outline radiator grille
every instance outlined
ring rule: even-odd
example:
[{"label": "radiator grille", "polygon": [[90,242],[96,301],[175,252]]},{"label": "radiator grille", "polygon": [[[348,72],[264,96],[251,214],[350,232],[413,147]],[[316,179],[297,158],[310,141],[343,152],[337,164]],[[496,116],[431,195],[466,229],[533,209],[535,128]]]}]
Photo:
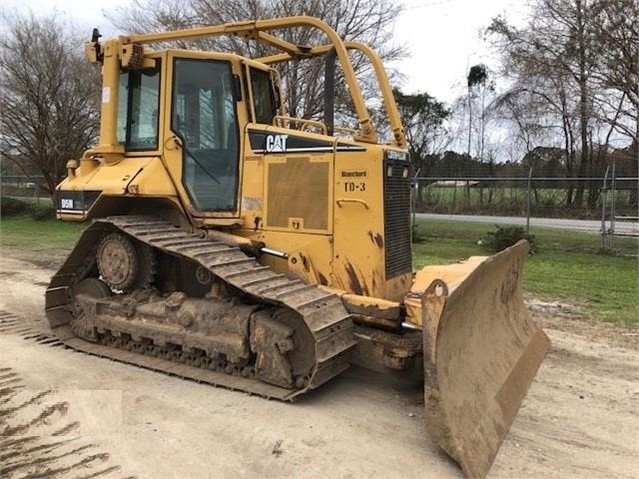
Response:
[{"label": "radiator grille", "polygon": [[268,202],[266,220],[266,225],[270,227],[288,227],[290,218],[297,218],[303,220],[303,228],[326,230],[328,225],[329,162],[312,162],[306,158],[287,158],[286,163],[274,163],[268,164]]},{"label": "radiator grille", "polygon": [[385,159],[384,164],[384,221],[385,235],[386,278],[390,279],[412,271],[411,243],[410,206],[410,192],[409,163],[405,161]]}]

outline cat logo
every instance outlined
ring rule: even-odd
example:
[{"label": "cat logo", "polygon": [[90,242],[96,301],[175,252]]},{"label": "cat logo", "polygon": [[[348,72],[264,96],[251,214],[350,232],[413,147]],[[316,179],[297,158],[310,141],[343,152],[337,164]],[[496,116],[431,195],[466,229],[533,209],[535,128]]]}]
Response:
[{"label": "cat logo", "polygon": [[266,138],[266,152],[285,152],[287,147],[286,145],[288,137],[288,135],[268,135]]}]

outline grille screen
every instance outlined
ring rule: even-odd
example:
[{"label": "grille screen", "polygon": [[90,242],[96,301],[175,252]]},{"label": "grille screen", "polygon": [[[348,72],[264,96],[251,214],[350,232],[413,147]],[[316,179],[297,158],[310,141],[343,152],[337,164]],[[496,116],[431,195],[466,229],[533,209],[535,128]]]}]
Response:
[{"label": "grille screen", "polygon": [[324,230],[328,228],[329,163],[325,162],[312,162],[308,159],[300,158],[287,158],[286,163],[268,163],[268,201],[266,222],[267,226],[276,227],[289,227],[289,218],[303,218],[304,229],[319,229]]},{"label": "grille screen", "polygon": [[[384,215],[386,270],[386,278],[390,279],[405,273],[412,272],[410,211],[410,179],[408,173],[404,179],[404,170],[410,167],[406,161],[385,159],[384,164]],[[388,175],[392,168],[392,176]]]}]

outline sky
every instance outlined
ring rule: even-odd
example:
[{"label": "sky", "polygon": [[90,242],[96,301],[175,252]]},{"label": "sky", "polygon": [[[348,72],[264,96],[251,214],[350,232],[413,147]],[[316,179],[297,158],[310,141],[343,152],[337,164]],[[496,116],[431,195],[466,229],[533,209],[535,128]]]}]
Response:
[{"label": "sky", "polygon": [[[404,59],[391,65],[405,77],[401,88],[407,93],[426,92],[438,99],[450,103],[464,91],[467,72],[472,65],[483,63],[494,69],[499,64],[486,43],[482,38],[482,33],[495,15],[505,15],[511,22],[520,23],[526,14],[525,0],[403,0],[405,9],[396,23],[393,40],[407,47],[409,55]],[[119,33],[102,14],[103,6],[115,7],[128,5],[129,0],[110,0],[104,3],[81,0],[0,0],[4,9],[16,9],[21,12],[31,10],[36,14],[46,14],[54,9],[68,16],[78,29],[86,29],[88,39],[92,28],[98,26],[105,37]]]},{"label": "sky", "polygon": [[525,18],[527,10],[525,0],[404,0],[405,10],[396,24],[394,35],[395,40],[408,46],[410,56],[395,66],[405,77],[404,90],[409,93],[426,92],[440,100],[450,102],[463,93],[466,87],[466,76],[471,66],[481,63],[485,64],[490,68],[498,68],[499,61],[491,50],[483,32],[490,25],[492,18],[499,15],[504,16],[513,24],[521,24]]}]

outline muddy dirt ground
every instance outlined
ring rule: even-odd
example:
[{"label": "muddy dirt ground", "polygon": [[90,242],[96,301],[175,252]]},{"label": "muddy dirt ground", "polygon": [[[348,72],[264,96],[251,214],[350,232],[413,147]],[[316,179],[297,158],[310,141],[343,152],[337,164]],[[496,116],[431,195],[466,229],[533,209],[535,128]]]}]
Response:
[{"label": "muddy dirt ground", "polygon": [[[355,368],[291,405],[203,385],[71,351],[38,334],[44,326],[43,304],[44,290],[53,271],[5,256],[0,259],[0,430],[1,479],[29,477],[174,479],[191,478],[461,478],[460,470],[425,436],[422,392],[418,390],[396,390],[384,385],[378,378]],[[531,300],[530,311],[546,330],[553,344],[490,472],[490,478],[639,478],[639,363],[636,332],[579,318],[573,307]]]}]

